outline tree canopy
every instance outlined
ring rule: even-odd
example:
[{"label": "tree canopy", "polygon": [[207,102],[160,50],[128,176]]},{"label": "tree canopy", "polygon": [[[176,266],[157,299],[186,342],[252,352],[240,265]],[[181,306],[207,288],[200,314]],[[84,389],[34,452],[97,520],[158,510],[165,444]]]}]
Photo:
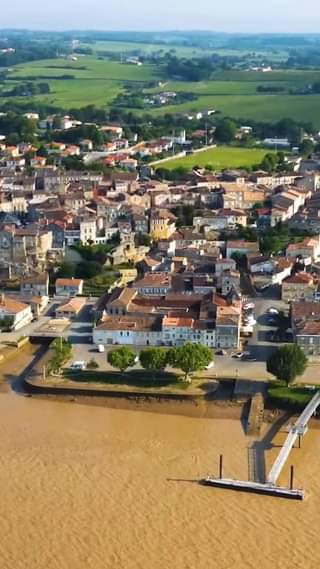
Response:
[{"label": "tree canopy", "polygon": [[228,143],[232,141],[235,137],[237,129],[236,123],[233,121],[229,119],[223,119],[216,125],[215,136],[216,140],[223,143]]},{"label": "tree canopy", "polygon": [[313,142],[309,139],[304,139],[299,148],[301,155],[306,158],[308,157],[312,154],[314,150],[314,146]]},{"label": "tree canopy", "polygon": [[185,374],[185,379],[187,379],[190,373],[203,370],[212,361],[213,357],[212,351],[207,347],[200,344],[187,343],[182,346],[171,350],[168,355],[168,359],[170,364],[182,370]]},{"label": "tree canopy", "polygon": [[280,347],[280,348],[273,353],[267,362],[267,371],[272,374],[278,379],[284,381],[288,384],[292,383],[296,378],[304,373],[307,365],[307,358],[301,348],[295,344]]},{"label": "tree canopy", "polygon": [[168,351],[162,348],[155,347],[147,349],[141,351],[139,357],[141,365],[145,370],[158,371],[162,370],[166,367],[168,358]]},{"label": "tree canopy", "polygon": [[134,366],[135,362],[135,352],[127,346],[123,346],[119,348],[108,352],[107,359],[108,363],[113,367],[120,370],[123,373],[130,367]]}]

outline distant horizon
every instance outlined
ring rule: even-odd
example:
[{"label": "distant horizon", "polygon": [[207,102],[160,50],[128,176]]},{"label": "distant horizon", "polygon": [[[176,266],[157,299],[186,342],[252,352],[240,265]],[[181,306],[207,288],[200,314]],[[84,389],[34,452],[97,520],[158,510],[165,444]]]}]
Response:
[{"label": "distant horizon", "polygon": [[77,32],[82,33],[110,33],[115,34],[119,33],[152,34],[188,34],[201,33],[206,34],[229,35],[256,36],[320,36],[320,31],[275,31],[271,32],[263,31],[232,31],[203,28],[187,28],[183,29],[167,28],[152,28],[148,29],[128,28],[87,28],[83,27],[73,28],[56,28],[34,27],[18,27],[7,26],[3,27],[0,27],[0,32],[26,32],[39,33],[43,32],[48,33],[73,33]]},{"label": "distant horizon", "polygon": [[0,27],[0,32],[35,32],[58,33],[79,32],[84,33],[91,33],[122,34],[126,33],[139,34],[184,34],[193,33],[232,35],[253,36],[320,36],[320,31],[315,32],[309,31],[300,32],[296,31],[291,32],[279,31],[274,32],[256,31],[242,31],[220,30],[205,28],[167,28],[152,28],[148,29],[138,28],[81,28],[40,28],[4,26],[6,27]]},{"label": "distant horizon", "polygon": [[44,4],[42,0],[30,0],[26,4],[19,0],[11,0],[2,7],[1,22],[4,29],[39,31],[108,31],[122,32],[135,30],[161,32],[175,30],[180,32],[195,31],[211,31],[216,33],[273,34],[319,34],[317,16],[320,15],[319,0],[305,0],[303,7],[300,0],[270,0],[266,8],[262,13],[261,6],[254,0],[226,0],[218,4],[217,0],[199,0],[195,3],[182,0],[163,0],[155,5],[148,0],[135,0],[134,4],[125,0],[90,0],[90,4],[80,0],[58,0]]}]

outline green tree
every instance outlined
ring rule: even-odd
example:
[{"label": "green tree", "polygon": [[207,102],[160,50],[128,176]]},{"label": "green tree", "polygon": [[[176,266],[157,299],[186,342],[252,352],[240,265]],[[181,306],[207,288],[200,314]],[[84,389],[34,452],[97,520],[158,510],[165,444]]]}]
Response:
[{"label": "green tree", "polygon": [[237,131],[237,127],[235,122],[229,119],[222,119],[218,124],[215,131],[215,137],[219,142],[228,143],[232,141],[235,137]]},{"label": "green tree", "polygon": [[135,362],[135,352],[131,349],[125,346],[119,348],[108,352],[107,359],[108,363],[113,367],[120,370],[123,373],[130,367],[134,366]]},{"label": "green tree", "polygon": [[183,346],[170,350],[168,354],[168,363],[182,370],[185,374],[185,379],[187,380],[190,373],[203,370],[213,359],[212,351],[207,347],[200,344],[186,343]]},{"label": "green tree", "polygon": [[247,264],[247,261],[246,256],[238,251],[236,251],[231,254],[231,259],[235,261],[236,263],[237,269],[245,269]]},{"label": "green tree", "polygon": [[306,158],[308,157],[312,154],[314,150],[314,146],[313,142],[309,139],[304,139],[299,148],[299,150],[302,156]]},{"label": "green tree", "polygon": [[280,238],[274,235],[266,235],[260,239],[260,248],[261,252],[265,255],[269,255],[277,252],[281,249],[282,243]]},{"label": "green tree", "polygon": [[59,278],[71,278],[75,276],[76,267],[75,263],[64,261],[60,266],[57,276]]},{"label": "green tree", "polygon": [[267,153],[262,161],[260,166],[264,171],[269,172],[275,171],[277,167],[278,163],[278,158],[276,154],[271,153]]},{"label": "green tree", "polygon": [[150,247],[152,240],[150,235],[146,233],[142,233],[140,232],[135,234],[135,242],[136,246],[141,246]]},{"label": "green tree", "polygon": [[71,358],[72,352],[72,345],[67,341],[61,337],[56,339],[51,343],[50,347],[53,351],[53,355],[48,364],[47,369],[48,373],[59,373],[59,372],[63,365],[65,363]]},{"label": "green tree", "polygon": [[101,274],[103,270],[103,269],[102,265],[95,261],[89,261],[87,262],[81,262],[77,264],[75,272],[75,276],[78,278],[90,279],[95,277]]},{"label": "green tree", "polygon": [[162,348],[158,348],[154,347],[156,348],[151,348],[143,350],[140,353],[139,359],[142,367],[146,370],[154,372],[163,370],[166,367],[168,359],[168,350]]},{"label": "green tree", "polygon": [[267,371],[276,377],[277,379],[285,381],[288,385],[293,382],[296,378],[304,373],[307,365],[307,358],[301,348],[295,344],[280,347],[280,348],[273,353],[267,362]]}]

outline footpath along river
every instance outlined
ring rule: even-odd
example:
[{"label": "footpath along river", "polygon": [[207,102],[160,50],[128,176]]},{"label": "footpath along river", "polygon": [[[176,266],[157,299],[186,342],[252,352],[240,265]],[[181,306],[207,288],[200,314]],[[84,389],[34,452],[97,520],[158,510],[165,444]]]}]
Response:
[{"label": "footpath along river", "polygon": [[[294,449],[290,462],[296,465],[297,477],[296,484],[307,489],[307,499],[301,503],[260,496],[235,493],[199,486],[195,481],[212,471],[217,471],[218,455],[223,451],[226,475],[246,478],[248,473],[247,450],[254,440],[245,436],[239,420],[221,419],[204,419],[115,409],[19,396],[3,383],[0,394],[0,567],[4,569],[249,569],[257,568],[310,569],[318,567],[320,559],[320,431],[316,429],[308,432],[301,450]],[[18,376],[29,361],[33,348],[29,347],[22,351],[19,359],[10,360],[0,368],[3,382]],[[267,449],[267,466],[271,463],[279,448]],[[272,443],[281,443],[286,435],[280,432]],[[285,484],[288,478],[288,467],[280,480]]]}]

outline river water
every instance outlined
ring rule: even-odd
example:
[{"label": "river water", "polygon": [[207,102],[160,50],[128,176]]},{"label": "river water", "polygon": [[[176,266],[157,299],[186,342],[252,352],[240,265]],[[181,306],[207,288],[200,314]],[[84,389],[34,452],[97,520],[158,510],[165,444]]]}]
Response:
[{"label": "river water", "polygon": [[[301,449],[294,450],[290,462],[296,465],[296,485],[307,489],[307,499],[301,503],[260,496],[236,493],[200,486],[194,482],[208,473],[217,471],[219,452],[224,453],[225,475],[247,478],[248,470],[247,457],[248,447],[253,441],[245,436],[239,421],[203,419],[112,409],[22,397],[4,388],[0,396],[0,569],[213,569],[317,568],[320,560],[320,430],[310,430]],[[267,450],[267,467],[276,455],[278,448]],[[13,362],[11,366],[11,374],[17,373],[22,363]],[[285,436],[282,432],[273,440],[275,444],[282,442]],[[286,482],[289,473],[287,468],[281,482]]]}]

